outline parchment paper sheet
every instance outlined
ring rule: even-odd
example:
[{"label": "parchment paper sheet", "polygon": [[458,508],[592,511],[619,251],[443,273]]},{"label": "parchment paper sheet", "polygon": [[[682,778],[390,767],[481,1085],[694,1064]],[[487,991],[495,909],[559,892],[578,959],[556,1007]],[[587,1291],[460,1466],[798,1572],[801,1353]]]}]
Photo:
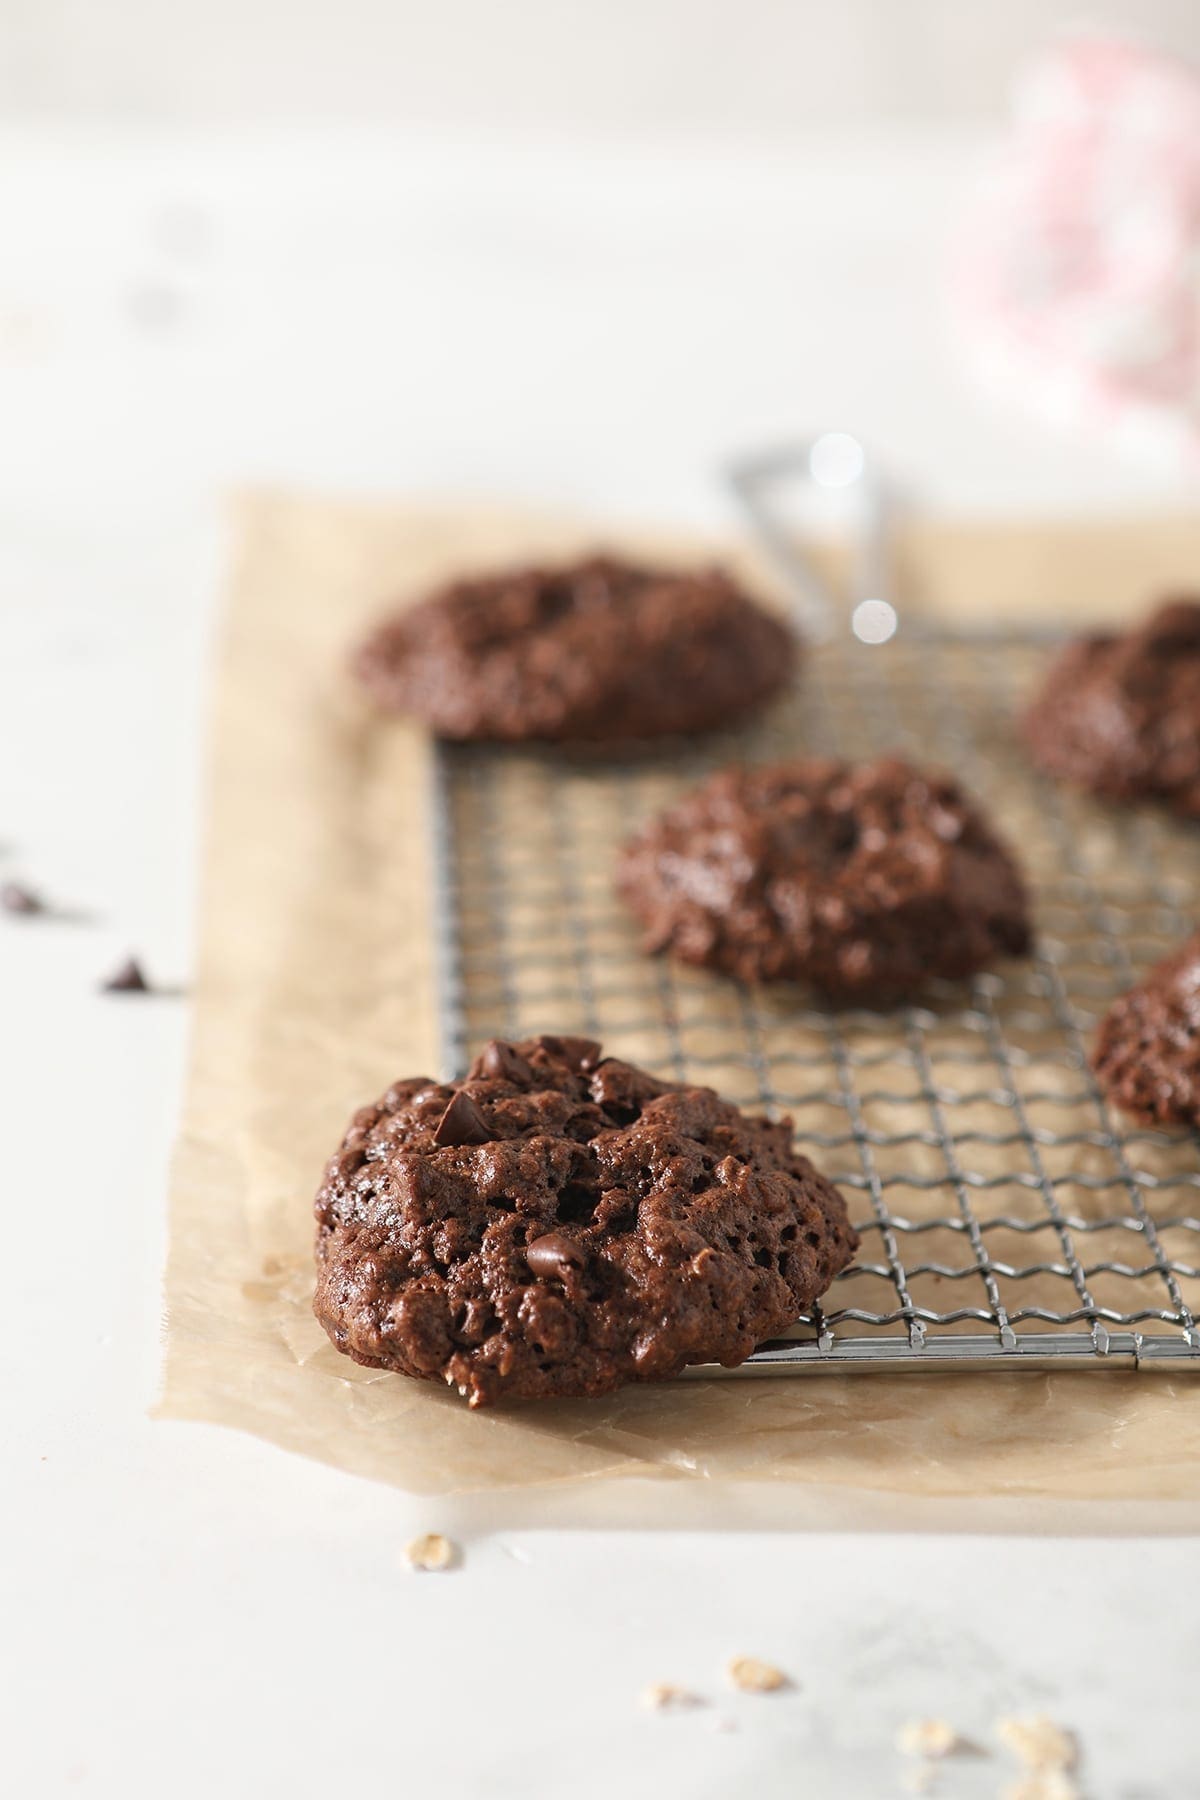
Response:
[{"label": "parchment paper sheet", "polygon": [[[430,913],[428,756],[420,732],[370,717],[345,674],[346,649],[380,604],[462,566],[586,544],[615,535],[490,507],[391,508],[256,495],[238,505],[236,563],[216,681],[192,1063],[171,1192],[164,1416],[220,1422],[357,1473],[423,1492],[457,1492],[650,1474],[796,1484],[796,1522],[804,1522],[804,1490],[827,1520],[832,1496],[875,1497],[877,1519],[910,1514],[912,1500],[991,1496],[1004,1502],[1189,1502],[1200,1508],[1200,1383],[1131,1373],[839,1376],[732,1381],[689,1379],[600,1401],[470,1411],[440,1388],[358,1368],[334,1352],[311,1316],[311,1194],[351,1110],[401,1075],[436,1071]],[[907,587],[942,607],[1095,616],[1119,612],[1200,569],[1200,521],[1103,527],[912,527],[900,547]]]}]

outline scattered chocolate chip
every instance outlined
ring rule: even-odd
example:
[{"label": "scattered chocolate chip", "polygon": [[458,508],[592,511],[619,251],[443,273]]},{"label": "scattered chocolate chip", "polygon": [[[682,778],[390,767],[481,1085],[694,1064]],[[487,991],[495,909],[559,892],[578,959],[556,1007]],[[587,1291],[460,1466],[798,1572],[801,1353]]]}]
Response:
[{"label": "scattered chocolate chip", "polygon": [[107,993],[138,992],[145,993],[150,991],[150,986],[138,962],[133,958],[128,958],[102,985],[102,991]]},{"label": "scattered chocolate chip", "polygon": [[564,1278],[569,1267],[583,1267],[587,1259],[585,1249],[574,1240],[560,1233],[552,1232],[539,1237],[527,1245],[525,1253],[529,1268],[535,1275]]},{"label": "scattered chocolate chip", "polygon": [[517,1052],[511,1044],[502,1040],[492,1040],[484,1048],[471,1066],[469,1078],[503,1080],[518,1086],[529,1085],[533,1080],[532,1066]]},{"label": "scattered chocolate chip", "polygon": [[6,912],[18,915],[33,915],[42,913],[46,910],[44,902],[37,893],[20,883],[9,881],[0,888],[0,904]]},{"label": "scattered chocolate chip", "polygon": [[465,1090],[460,1089],[454,1095],[445,1110],[435,1132],[434,1143],[440,1147],[453,1147],[482,1144],[492,1140],[493,1134],[479,1109]]}]

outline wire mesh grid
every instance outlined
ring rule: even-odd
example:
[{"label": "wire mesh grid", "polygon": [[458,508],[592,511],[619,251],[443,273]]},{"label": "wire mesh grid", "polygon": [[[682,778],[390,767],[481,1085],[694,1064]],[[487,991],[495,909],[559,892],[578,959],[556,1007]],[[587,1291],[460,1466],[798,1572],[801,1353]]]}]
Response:
[{"label": "wire mesh grid", "polygon": [[[1105,1007],[1192,927],[1191,902],[1200,872],[1200,836],[1151,811],[1112,811],[1038,778],[1024,762],[1011,725],[1021,699],[1044,665],[1049,640],[1034,633],[954,634],[912,629],[871,649],[846,638],[811,652],[797,691],[752,728],[691,747],[604,761],[474,746],[440,746],[436,767],[442,1019],[447,1070],[456,1074],[488,1037],[577,1031],[671,1079],[707,1082],[733,1101],[793,1116],[798,1144],[843,1189],[863,1240],[857,1261],[789,1335],[760,1348],[743,1373],[809,1368],[1052,1363],[1200,1368],[1200,1142],[1134,1126],[1110,1109],[1088,1066],[1088,1041]],[[1035,899],[1037,952],[963,985],[933,982],[919,1003],[888,1011],[828,1009],[798,986],[752,988],[646,956],[612,889],[617,847],[642,819],[719,764],[806,753],[863,757],[889,749],[954,770],[988,808],[1024,861]]]}]

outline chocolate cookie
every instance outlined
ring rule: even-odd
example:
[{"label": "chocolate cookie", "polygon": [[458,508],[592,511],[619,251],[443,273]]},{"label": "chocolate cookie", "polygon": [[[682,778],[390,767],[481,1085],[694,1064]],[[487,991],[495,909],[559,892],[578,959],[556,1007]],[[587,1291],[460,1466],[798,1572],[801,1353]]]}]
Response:
[{"label": "chocolate cookie", "polygon": [[951,779],[887,758],[857,766],[825,759],[719,772],[651,822],[624,848],[618,870],[618,891],[645,925],[644,947],[751,981],[802,980],[835,998],[877,1002],[918,989],[930,976],[964,977],[1005,955],[1023,954],[1031,943],[1026,896],[1019,868],[980,812]]},{"label": "chocolate cookie", "polygon": [[723,571],[657,571],[604,556],[561,567],[521,569],[452,583],[381,624],[359,651],[356,670],[381,708],[418,715],[444,738],[510,741],[539,740],[608,743],[703,731],[752,712],[783,687],[795,666],[796,642],[783,621],[760,608]]},{"label": "chocolate cookie", "polygon": [[1156,965],[1147,978],[1116,1001],[1100,1025],[1093,1061],[1102,1086],[1117,1106],[1148,1124],[1200,1126],[1200,935],[1197,931],[1182,947]]},{"label": "chocolate cookie", "polygon": [[1178,598],[1163,605],[1142,625],[1124,634],[1095,634],[1070,643],[1054,662],[1023,723],[1024,735],[1037,764],[1052,775],[1118,801],[1159,800],[1187,817],[1200,817],[1200,602]]},{"label": "chocolate cookie", "polygon": [[394,1084],[378,1104],[358,1111],[316,1197],[317,1316],[337,1347],[359,1362],[453,1385],[477,1407],[502,1397],[597,1396],[630,1381],[667,1378],[691,1363],[737,1364],[761,1341],[789,1327],[847,1263],[858,1241],[837,1191],[792,1146],[790,1125],[747,1116],[706,1088],[670,1085],[603,1053],[592,1040],[542,1036],[516,1044],[491,1042],[457,1087],[419,1077]]}]

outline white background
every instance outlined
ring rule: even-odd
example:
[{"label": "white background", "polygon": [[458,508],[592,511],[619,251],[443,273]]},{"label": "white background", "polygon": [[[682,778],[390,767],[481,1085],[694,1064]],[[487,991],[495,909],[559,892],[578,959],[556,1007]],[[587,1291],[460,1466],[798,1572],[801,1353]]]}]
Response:
[{"label": "white background", "polygon": [[[812,137],[787,149],[502,147],[430,130],[197,132],[24,125],[0,139],[0,868],[88,915],[78,923],[0,919],[4,1204],[3,1432],[0,1787],[16,1796],[516,1795],[883,1796],[902,1792],[894,1729],[913,1713],[946,1716],[984,1744],[999,1712],[1044,1709],[1079,1731],[1093,1800],[1200,1795],[1191,1707],[1199,1652],[1196,1542],[848,1535],[788,1529],[788,1497],[632,1488],[619,1495],[420,1503],[217,1430],[148,1422],[157,1379],[164,1180],[183,1067],[186,1001],[101,999],[95,983],[130,948],[168,985],[188,982],[202,708],[212,607],[223,564],[220,493],[244,478],[368,490],[506,493],[611,512],[722,521],[714,470],[729,451],[830,424],[863,431],[925,502],[951,509],[1109,510],[1180,499],[1173,479],[989,413],[955,377],[940,300],[940,263],[984,146],[970,129]],[[723,1690],[723,1663],[742,1650],[776,1660],[797,1678],[796,1692],[759,1700]],[[465,1543],[461,1570],[421,1579],[402,1568],[401,1545],[428,1527]],[[996,1753],[954,1764],[937,1791],[966,1799],[998,1793],[1012,1766]],[[698,1687],[714,1704],[680,1718],[641,1715],[635,1695],[653,1679]]]},{"label": "white background", "polygon": [[478,130],[557,130],[578,137],[699,134],[711,141],[757,140],[794,148],[815,121],[827,126],[999,117],[1013,74],[1028,51],[1055,31],[1080,25],[1115,30],[1200,58],[1200,16],[1192,0],[954,0],[504,0],[169,0],[4,0],[0,13],[0,111],[146,122],[261,120],[381,121]]}]

